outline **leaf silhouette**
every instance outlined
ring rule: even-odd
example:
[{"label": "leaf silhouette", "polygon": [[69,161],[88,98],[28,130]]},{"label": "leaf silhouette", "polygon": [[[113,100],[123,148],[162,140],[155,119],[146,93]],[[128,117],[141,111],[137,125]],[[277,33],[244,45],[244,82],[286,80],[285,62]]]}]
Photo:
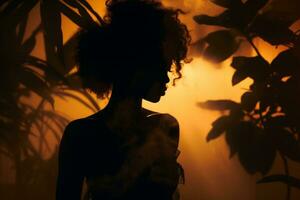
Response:
[{"label": "leaf silhouette", "polygon": [[44,29],[45,45],[47,60],[51,66],[55,67],[55,68],[59,73],[63,74],[67,73],[64,68],[63,61],[63,42],[62,37],[61,22],[61,18],[59,10],[59,6],[58,1],[48,0],[44,0],[43,2],[42,0],[40,7],[42,24]]},{"label": "leaf silhouette", "polygon": [[[228,101],[225,106],[216,101],[200,103],[199,106],[205,108],[224,111],[229,110],[229,115],[218,118],[213,124],[206,141],[217,138],[224,132],[226,141],[230,149],[230,157],[237,154],[240,162],[250,175],[259,172],[263,174],[268,173],[274,161],[277,149],[283,156],[300,163],[300,122],[300,86],[299,82],[300,72],[300,43],[299,30],[294,32],[290,29],[300,17],[298,10],[299,1],[294,0],[288,2],[261,0],[234,1],[224,0],[210,0],[215,4],[226,9],[222,13],[215,16],[199,15],[194,16],[194,20],[199,24],[227,27],[231,31],[236,31],[240,34],[234,37],[235,41],[242,38],[248,41],[257,55],[256,57],[248,57],[242,56],[233,58],[231,66],[236,70],[232,77],[233,86],[248,78],[254,79],[250,89],[241,96],[241,102],[237,109],[228,109]],[[228,58],[230,45],[231,39],[224,39],[218,44],[212,43],[219,41],[212,36],[212,41],[206,41],[204,37],[193,44],[196,51],[206,57],[219,61]],[[279,54],[270,64],[264,59],[261,51],[253,41],[257,36],[273,46],[284,45],[287,49]],[[261,182],[272,182],[279,181],[299,188],[300,180],[293,177],[281,175],[274,175],[261,180]],[[235,120],[235,124],[230,126],[228,122],[229,117]],[[222,46],[221,50],[213,47]],[[288,189],[287,197],[291,196]],[[217,35],[214,31],[211,35]]]},{"label": "leaf silhouette", "polygon": [[21,112],[20,108],[16,105],[14,101],[10,101],[10,100],[8,97],[6,100],[2,99],[2,102],[1,100],[0,105],[1,113],[0,113],[3,118],[0,118],[0,120],[4,120],[2,121],[9,123],[15,121],[11,119],[16,119],[20,120],[21,116]]},{"label": "leaf silhouette", "polygon": [[248,15],[254,15],[267,4],[269,0],[248,0],[244,3],[245,9],[245,11],[249,12],[248,13]]},{"label": "leaf silhouette", "polygon": [[81,18],[82,18],[88,23],[90,24],[88,25],[94,25],[95,23],[93,19],[88,12],[78,1],[79,0],[64,0],[65,3],[72,7],[77,9],[80,14]]},{"label": "leaf silhouette", "polygon": [[69,123],[69,120],[67,118],[60,114],[55,112],[44,110],[42,110],[41,113],[41,115],[48,117],[50,119],[55,119],[63,124],[65,124]]},{"label": "leaf silhouette", "polygon": [[98,104],[94,98],[86,91],[82,89],[81,90],[77,90],[77,92],[78,92],[88,99],[90,103],[94,106],[96,110],[100,110],[100,108]]},{"label": "leaf silhouette", "polygon": [[230,127],[226,132],[225,135],[225,139],[229,147],[230,153],[230,158],[234,156],[238,151],[239,150],[242,137],[242,133],[240,133],[239,125],[235,125],[237,126]]},{"label": "leaf silhouette", "polygon": [[54,104],[54,100],[51,96],[50,93],[50,89],[46,82],[37,74],[29,69],[24,68],[19,72],[20,76],[20,82],[32,90],[43,98],[47,99],[50,104],[52,105]]},{"label": "leaf silhouette", "polygon": [[36,37],[37,33],[41,30],[41,26],[39,25],[32,33],[26,41],[24,41],[24,42],[21,46],[19,52],[20,50],[20,56],[22,59],[23,60],[28,56],[29,56],[33,49],[34,49],[36,42]]},{"label": "leaf silhouette", "polygon": [[[264,7],[268,0],[249,0],[245,3],[236,3],[236,1],[232,2],[232,7],[231,7],[227,9],[222,13],[216,16],[200,15],[196,15],[193,19],[199,24],[211,25],[215,25],[224,27],[229,28],[234,28],[243,31],[256,15],[261,8]],[[227,7],[228,7],[229,2],[221,1],[216,1],[217,3],[222,4]]]},{"label": "leaf silhouette", "polygon": [[67,76],[66,77],[69,87],[70,85],[69,89],[73,89],[80,90],[82,87],[82,82],[78,74],[76,73],[72,74],[71,74]]},{"label": "leaf silhouette", "polygon": [[79,0],[81,4],[85,6],[88,10],[89,11],[97,18],[98,22],[101,22],[99,23],[104,24],[104,21],[100,16],[92,7],[86,0]]},{"label": "leaf silhouette", "polygon": [[300,19],[299,9],[298,9],[300,6],[300,1],[296,0],[282,1],[278,0],[274,1],[275,0],[271,1],[270,2],[268,6],[272,9],[269,9],[268,15],[272,18],[276,20],[284,20],[291,23],[289,24],[291,25],[295,22]]},{"label": "leaf silhouette", "polygon": [[63,50],[64,57],[65,69],[68,73],[69,72],[75,67],[76,63],[75,54],[78,42],[79,35],[80,34],[76,33],[70,37],[66,42],[64,45]]},{"label": "leaf silhouette", "polygon": [[9,26],[14,27],[22,20],[27,17],[29,13],[32,9],[38,2],[38,0],[27,0],[25,1],[12,1],[8,2],[8,4],[1,13],[0,16],[0,23],[2,27],[5,26]]},{"label": "leaf silhouette", "polygon": [[209,34],[204,38],[202,40],[208,45],[207,47],[203,49],[203,56],[208,59],[215,62],[221,62],[225,60],[231,56],[238,48],[240,44],[240,40],[237,39],[237,35],[233,31],[225,30],[221,30],[219,31],[213,32]]},{"label": "leaf silhouette", "polygon": [[236,18],[236,13],[228,9],[225,11],[217,16],[199,15],[194,16],[193,18],[195,22],[202,25],[202,24],[206,25],[223,26],[221,27],[231,28],[235,27],[244,26],[244,24],[243,24],[239,21],[234,20],[235,16]]},{"label": "leaf silhouette", "polygon": [[234,86],[246,79],[248,76],[243,70],[239,70],[235,71],[235,72],[232,77],[232,86]]},{"label": "leaf silhouette", "polygon": [[276,128],[278,129],[274,129],[275,134],[275,138],[277,145],[278,150],[283,154],[292,160],[300,162],[300,142],[294,134],[285,129],[281,128]]},{"label": "leaf silhouette", "polygon": [[273,130],[277,130],[279,128],[283,128],[291,126],[291,122],[288,120],[287,116],[281,115],[283,116],[278,116],[272,117],[269,119],[268,120],[265,124],[265,126],[269,129]]},{"label": "leaf silhouette", "polygon": [[269,63],[265,60],[259,56],[255,57],[234,57],[231,66],[238,71],[239,71],[238,74],[233,76],[232,83],[234,85],[245,79],[245,77],[249,77],[257,81],[264,81],[267,77],[269,73]]},{"label": "leaf silhouette", "polygon": [[278,102],[284,112],[288,115],[290,120],[292,120],[295,125],[295,126],[299,127],[300,112],[300,103],[299,105],[300,98],[299,91],[300,93],[299,86],[299,82],[298,77],[292,77],[287,80],[288,81],[282,82],[281,82],[280,86],[278,89],[278,95],[277,93],[278,98]]},{"label": "leaf silhouette", "polygon": [[13,23],[15,24],[14,26],[18,24],[21,20],[25,18],[34,7],[35,6],[37,5],[39,1],[37,0],[27,0],[22,2],[24,3],[16,10],[15,11],[16,15],[14,15],[14,17],[12,21],[9,23]]},{"label": "leaf silhouette", "polygon": [[288,50],[282,52],[272,61],[271,66],[272,71],[276,72],[280,77],[283,77],[297,74],[299,71],[300,62],[299,60],[296,56],[292,48]]},{"label": "leaf silhouette", "polygon": [[292,30],[289,29],[291,22],[283,19],[277,19],[271,18],[266,14],[259,14],[255,19],[251,25],[250,24],[249,30],[254,36],[258,36],[262,38],[264,40],[273,45],[290,44],[296,37]]},{"label": "leaf silhouette", "polygon": [[270,139],[264,132],[251,122],[242,121],[238,124],[234,126],[226,132],[225,138],[230,148],[232,157],[235,153],[238,153],[239,160],[248,173],[253,174],[259,172],[265,175],[269,171],[274,161],[276,153],[275,147]]},{"label": "leaf silhouette", "polygon": [[52,86],[62,84],[68,84],[67,79],[61,74],[55,70],[55,68],[50,65],[48,65],[45,61],[38,58],[34,56],[27,56],[26,60],[24,64],[36,69],[38,70],[36,71],[41,71],[43,72],[45,81],[46,81]]},{"label": "leaf silhouette", "polygon": [[18,37],[17,42],[20,46],[23,41],[24,37],[27,24],[29,14],[28,16],[27,14],[25,18],[24,16],[24,19],[21,20],[19,24],[19,28],[17,36]]},{"label": "leaf silhouette", "polygon": [[34,67],[43,71],[44,71],[47,66],[47,62],[35,56],[29,55],[26,58],[25,62],[26,66],[27,64],[32,66],[33,67]]},{"label": "leaf silhouette", "polygon": [[2,18],[2,17],[10,15],[13,11],[15,11],[18,6],[23,2],[19,1],[13,1],[7,2],[10,0],[2,0],[4,1],[0,1],[0,4],[2,8],[2,10],[0,14],[0,18]]},{"label": "leaf silhouette", "polygon": [[255,107],[258,101],[258,99],[256,95],[252,92],[247,92],[243,94],[241,98],[241,105],[243,109],[249,112],[253,110],[254,110]]},{"label": "leaf silhouette", "polygon": [[296,188],[300,189],[300,179],[296,178],[291,176],[278,174],[279,175],[273,175],[267,176],[262,178],[262,179],[256,182],[259,184],[264,183],[281,182],[289,185]]},{"label": "leaf silhouette", "polygon": [[[50,118],[52,122],[56,125],[60,134],[59,135],[55,135],[58,142],[59,140],[60,142],[61,137],[61,132],[62,134],[64,130],[68,123],[68,119],[67,121],[63,121],[57,118]],[[59,136],[60,136],[60,137],[56,137]]]},{"label": "leaf silhouette", "polygon": [[207,142],[208,142],[213,139],[215,139],[221,135],[223,133],[234,125],[235,121],[231,116],[223,116],[219,118],[212,123],[212,128],[209,132],[206,138]]},{"label": "leaf silhouette", "polygon": [[[54,199],[55,178],[56,154],[49,160],[43,160],[42,156],[42,148],[49,148],[48,139],[44,136],[47,130],[59,141],[62,132],[68,121],[64,116],[44,106],[45,102],[49,103],[53,105],[54,101],[52,96],[54,89],[60,91],[64,88],[68,88],[74,90],[80,87],[72,87],[69,83],[70,77],[65,77],[75,65],[74,52],[77,39],[72,37],[64,46],[62,42],[61,17],[62,11],[59,6],[62,5],[63,0],[4,0],[0,2],[0,24],[3,30],[0,35],[1,44],[0,51],[2,64],[0,68],[1,81],[0,110],[0,153],[7,155],[14,161],[15,173],[19,175],[15,183],[11,188],[18,191],[20,196],[25,199]],[[82,0],[76,0],[80,16],[75,12],[69,13],[71,20],[87,24],[94,23],[89,15],[89,12],[96,16],[99,21],[100,17],[88,3]],[[36,34],[43,30],[47,61],[30,55],[32,51],[36,46]],[[41,24],[28,37],[24,38],[25,33],[27,34],[28,27],[31,23],[32,15],[31,10],[36,6],[40,6]],[[78,92],[83,94],[88,100],[83,98],[85,103],[89,105],[94,111],[99,108],[96,101],[87,93],[82,90]],[[31,102],[27,105],[24,100],[30,99],[33,92],[42,97],[40,102]],[[30,138],[33,137],[39,143],[34,146]],[[36,145],[41,149],[36,150]]]},{"label": "leaf silhouette", "polygon": [[[54,135],[55,139],[59,142],[61,138],[61,133],[63,133],[58,131],[60,130],[57,130],[55,126],[52,126],[54,125],[50,123],[46,120],[44,120],[40,122],[44,125],[42,126],[44,126],[49,130],[50,130],[53,135]],[[43,129],[39,128],[40,136],[40,145],[45,145],[48,150],[50,150],[50,148],[48,142],[45,137],[45,131]],[[35,125],[40,125],[37,122],[39,121],[35,121]]]},{"label": "leaf silhouette", "polygon": [[74,11],[72,9],[60,2],[58,3],[59,9],[59,10],[73,22],[80,27],[85,28],[89,27],[88,26],[88,22]]},{"label": "leaf silhouette", "polygon": [[91,106],[86,102],[75,94],[65,91],[55,91],[54,94],[63,99],[65,98],[63,97],[69,97],[79,102],[84,105],[84,106],[88,108],[93,112],[97,112],[97,110],[93,107]]},{"label": "leaf silhouette", "polygon": [[240,104],[237,103],[231,100],[210,100],[205,102],[199,103],[198,102],[198,106],[200,106],[202,108],[213,110],[218,110],[222,111],[227,110],[232,110],[240,108]]}]

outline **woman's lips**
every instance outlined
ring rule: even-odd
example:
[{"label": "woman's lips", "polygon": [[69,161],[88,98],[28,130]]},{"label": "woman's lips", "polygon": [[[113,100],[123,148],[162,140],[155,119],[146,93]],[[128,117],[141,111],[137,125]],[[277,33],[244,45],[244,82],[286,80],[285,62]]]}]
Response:
[{"label": "woman's lips", "polygon": [[167,89],[167,87],[163,87],[162,91],[161,89],[162,94],[166,94],[165,93]]}]

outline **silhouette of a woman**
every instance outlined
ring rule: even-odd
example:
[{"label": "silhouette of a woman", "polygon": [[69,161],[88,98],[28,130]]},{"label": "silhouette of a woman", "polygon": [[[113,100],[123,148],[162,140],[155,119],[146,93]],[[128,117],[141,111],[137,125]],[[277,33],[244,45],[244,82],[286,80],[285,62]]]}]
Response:
[{"label": "silhouette of a woman", "polygon": [[78,47],[78,55],[79,73],[82,79],[84,86],[102,97],[111,92],[110,100],[107,106],[99,112],[89,117],[72,121],[66,128],[60,144],[59,161],[59,172],[57,186],[57,200],[80,200],[84,179],[87,185],[86,199],[95,200],[170,200],[175,198],[176,190],[182,171],[176,160],[178,155],[179,126],[177,120],[169,114],[163,114],[144,109],[141,104],[143,99],[153,102],[158,102],[165,92],[167,83],[169,82],[168,73],[173,65],[173,72],[180,78],[180,71],[187,52],[187,48],[190,38],[187,28],[177,17],[182,11],[163,7],[160,2],[147,0],[111,0],[106,2],[107,12],[105,18],[105,24],[82,31]]}]

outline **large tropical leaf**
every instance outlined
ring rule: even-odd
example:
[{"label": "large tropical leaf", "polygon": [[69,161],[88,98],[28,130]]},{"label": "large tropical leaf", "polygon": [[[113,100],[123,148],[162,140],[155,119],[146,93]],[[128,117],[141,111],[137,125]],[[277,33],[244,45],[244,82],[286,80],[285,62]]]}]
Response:
[{"label": "large tropical leaf", "polygon": [[232,85],[236,85],[237,84],[246,78],[249,77],[255,80],[260,82],[265,80],[268,76],[269,72],[269,63],[261,57],[257,56],[258,57],[234,57],[232,62],[231,65],[236,71],[232,79]]},{"label": "large tropical leaf", "polygon": [[300,141],[295,134],[294,134],[283,128],[276,128],[278,129],[274,129],[274,133],[277,146],[278,149],[282,154],[295,161],[300,162]]},{"label": "large tropical leaf", "polygon": [[79,37],[79,33],[77,31],[75,34],[70,37],[64,45],[63,50],[64,57],[65,69],[68,73],[74,68],[77,63],[76,58],[77,46]]},{"label": "large tropical leaf", "polygon": [[89,13],[80,2],[81,1],[75,0],[64,0],[65,3],[74,8],[77,9],[81,17],[82,18],[88,23],[87,25],[91,26],[95,24],[95,22],[92,17],[91,17]]},{"label": "large tropical leaf", "polygon": [[46,54],[47,58],[47,62],[53,67],[60,73],[64,75],[64,74],[68,73],[67,72],[64,67],[63,58],[63,44],[61,24],[61,16],[59,10],[59,1],[57,0],[45,0],[41,2],[41,4],[40,8],[42,24],[44,29],[44,38]]},{"label": "large tropical leaf", "polygon": [[257,95],[253,92],[248,92],[244,93],[241,97],[241,107],[245,110],[249,112],[250,112],[255,109],[257,102],[258,104],[258,100],[259,100]]},{"label": "large tropical leaf", "polygon": [[275,147],[269,137],[264,133],[262,129],[258,128],[254,123],[245,121],[243,121],[232,127],[226,133],[225,137],[230,149],[231,155],[232,156],[237,152],[241,165],[246,169],[248,173],[253,174],[259,172],[265,174],[270,170],[275,158],[276,152]]},{"label": "large tropical leaf", "polygon": [[87,10],[91,12],[97,19],[99,23],[103,24],[105,23],[103,19],[101,17],[93,8],[88,2],[89,1],[83,0],[79,0],[80,3],[85,6]]},{"label": "large tropical leaf", "polygon": [[276,74],[282,78],[282,77],[296,75],[299,73],[300,59],[298,58],[297,57],[294,52],[293,49],[289,49],[280,53],[272,62],[271,65],[271,70],[276,73]]},{"label": "large tropical leaf", "polygon": [[66,5],[60,2],[59,1],[58,6],[60,11],[66,16],[74,23],[78,26],[83,28],[87,28],[89,26],[89,22],[85,21],[87,20],[83,18],[78,14]]},{"label": "large tropical leaf", "polygon": [[219,118],[212,123],[212,128],[209,132],[206,138],[207,141],[209,141],[218,137],[233,126],[233,125],[237,123],[237,119],[236,121],[232,116],[223,116]]},{"label": "large tropical leaf", "polygon": [[239,46],[241,41],[237,38],[237,34],[235,32],[228,30],[222,30],[214,32],[208,34],[207,36],[202,39],[203,49],[200,48],[200,51],[202,51],[202,55],[206,58],[214,62],[221,62],[225,60],[231,56],[237,50]]}]

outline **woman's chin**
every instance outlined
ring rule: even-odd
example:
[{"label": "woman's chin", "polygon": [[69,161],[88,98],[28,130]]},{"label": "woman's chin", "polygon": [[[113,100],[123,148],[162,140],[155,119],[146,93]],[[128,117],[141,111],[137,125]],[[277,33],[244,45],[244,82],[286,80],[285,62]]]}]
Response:
[{"label": "woman's chin", "polygon": [[144,98],[144,100],[154,103],[156,103],[160,101],[161,97],[161,96],[165,96],[164,95],[160,95],[158,96],[154,96],[146,98]]},{"label": "woman's chin", "polygon": [[160,101],[161,97],[165,95],[166,93],[166,89],[160,89],[158,90],[153,90],[150,92],[146,94],[148,95],[144,95],[144,98],[143,99],[153,103],[156,103]]}]

